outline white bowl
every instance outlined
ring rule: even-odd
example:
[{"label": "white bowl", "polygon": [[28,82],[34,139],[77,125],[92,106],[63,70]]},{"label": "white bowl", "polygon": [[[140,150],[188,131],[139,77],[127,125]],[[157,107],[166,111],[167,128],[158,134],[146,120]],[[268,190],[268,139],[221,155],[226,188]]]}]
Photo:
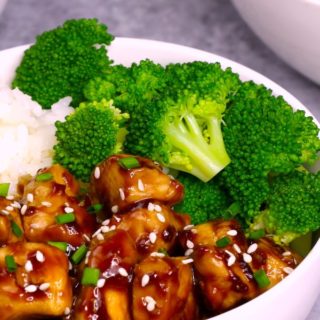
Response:
[{"label": "white bowl", "polygon": [[256,34],[278,55],[286,62],[301,73],[320,85],[320,0],[232,0],[239,13]]},{"label": "white bowl", "polygon": [[[214,320],[271,320],[300,320],[305,319],[313,305],[317,296],[320,291],[320,274],[319,270],[320,260],[320,239],[309,254],[293,273],[276,286],[270,290],[251,301],[239,307],[218,316],[214,317]],[[252,80],[258,83],[262,83],[271,89],[277,95],[281,95],[296,109],[300,109],[305,110],[308,115],[312,114],[298,100],[285,90],[275,83],[258,73],[250,69],[232,61],[210,53],[187,47],[161,42],[146,40],[123,38],[116,38],[109,50],[110,57],[117,63],[121,63],[126,65],[148,58],[162,64],[166,64],[172,62],[185,62],[197,60],[212,62],[220,62],[223,67],[231,67],[235,72],[239,73],[243,80]],[[4,84],[9,84],[14,76],[14,71],[20,60],[27,46],[22,46],[0,52],[0,87]]]}]

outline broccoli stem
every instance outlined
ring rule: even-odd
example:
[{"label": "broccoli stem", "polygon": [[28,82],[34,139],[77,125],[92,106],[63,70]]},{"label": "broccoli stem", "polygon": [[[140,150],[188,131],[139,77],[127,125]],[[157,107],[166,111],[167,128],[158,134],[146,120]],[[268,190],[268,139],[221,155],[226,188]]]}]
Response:
[{"label": "broccoli stem", "polygon": [[191,159],[190,161],[192,168],[190,169],[186,166],[182,166],[174,164],[169,166],[175,169],[191,173],[203,181],[207,182],[225,167],[230,161],[230,159],[225,149],[220,126],[221,121],[213,117],[207,118],[206,120],[210,139],[209,144],[203,136],[202,128],[200,127],[196,117],[190,114],[186,114],[179,122],[171,124],[167,128],[167,135],[173,147],[177,149]]}]

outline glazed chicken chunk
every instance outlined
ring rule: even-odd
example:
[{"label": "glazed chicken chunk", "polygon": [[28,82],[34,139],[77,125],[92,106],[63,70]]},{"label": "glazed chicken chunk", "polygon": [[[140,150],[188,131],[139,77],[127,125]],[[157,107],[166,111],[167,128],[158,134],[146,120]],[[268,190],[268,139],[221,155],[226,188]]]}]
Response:
[{"label": "glazed chicken chunk", "polygon": [[[162,172],[161,167],[150,160],[145,158],[126,155],[116,155],[108,158],[96,167],[93,174],[91,183],[93,192],[96,196],[105,206],[111,210],[111,213],[126,211],[134,206],[139,202],[149,200],[159,201],[168,205],[172,205],[181,201],[183,194],[183,188],[181,184],[173,178]],[[122,164],[124,159],[134,159],[135,166]]]},{"label": "glazed chicken chunk", "polygon": [[79,202],[77,198],[79,187],[73,176],[65,169],[58,165],[54,165],[46,169],[40,170],[36,176],[24,186],[23,191],[21,214],[26,238],[30,241],[38,242],[57,241],[61,241],[66,242],[74,246],[78,246],[87,241],[95,229],[95,217],[87,212],[84,203]]},{"label": "glazed chicken chunk", "polygon": [[58,249],[49,246],[45,244],[20,242],[0,248],[0,307],[2,320],[25,319],[34,319],[38,317],[62,316],[71,309],[72,302],[72,288],[68,273],[68,261],[66,255]]},{"label": "glazed chicken chunk", "polygon": [[193,320],[198,318],[198,314],[197,303],[195,299],[194,293],[192,268],[188,259],[177,257],[178,258],[150,256],[136,266],[134,274],[133,289],[133,298],[132,307],[134,320],[146,320],[150,319],[165,320],[169,319],[174,320]]}]

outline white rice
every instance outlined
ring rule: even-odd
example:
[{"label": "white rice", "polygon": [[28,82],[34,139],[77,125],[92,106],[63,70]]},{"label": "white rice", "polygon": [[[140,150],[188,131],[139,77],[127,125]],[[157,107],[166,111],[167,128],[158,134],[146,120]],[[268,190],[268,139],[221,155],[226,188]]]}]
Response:
[{"label": "white rice", "polygon": [[56,142],[55,133],[55,122],[64,120],[67,115],[75,110],[69,106],[71,101],[70,97],[63,98],[57,103],[53,105],[51,110],[43,110],[39,104],[34,101],[27,95],[23,94],[20,90],[0,87],[0,183],[10,182],[10,193],[14,192],[19,176],[27,174],[34,175],[38,169],[52,165],[53,147]]}]

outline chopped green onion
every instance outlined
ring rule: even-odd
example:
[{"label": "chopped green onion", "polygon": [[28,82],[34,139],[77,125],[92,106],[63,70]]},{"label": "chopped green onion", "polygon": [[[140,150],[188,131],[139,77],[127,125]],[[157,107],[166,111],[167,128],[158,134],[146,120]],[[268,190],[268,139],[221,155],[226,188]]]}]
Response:
[{"label": "chopped green onion", "polygon": [[225,247],[231,243],[231,240],[226,236],[222,238],[220,238],[220,239],[216,241],[216,246],[221,248]]},{"label": "chopped green onion", "polygon": [[72,222],[76,221],[75,220],[75,215],[72,213],[64,213],[66,214],[62,214],[55,217],[56,222],[59,224],[64,224]]},{"label": "chopped green onion", "polygon": [[257,240],[265,236],[265,231],[262,229],[258,229],[260,230],[254,230],[249,233],[249,238],[255,240]]},{"label": "chopped green onion", "polygon": [[240,205],[238,202],[235,202],[233,203],[229,206],[227,210],[229,214],[233,217],[237,215],[241,210]]},{"label": "chopped green onion", "polygon": [[164,254],[166,256],[168,256],[168,251],[164,248],[160,248],[159,247],[158,252]]},{"label": "chopped green onion", "polygon": [[125,169],[129,169],[138,168],[140,167],[140,164],[138,160],[134,157],[128,157],[126,158],[122,158],[118,160],[119,165]]},{"label": "chopped green onion", "polygon": [[270,281],[265,271],[261,269],[257,271],[253,273],[253,275],[260,289],[261,288],[265,288],[269,286],[271,282]]},{"label": "chopped green onion", "polygon": [[85,245],[81,245],[74,253],[71,257],[71,261],[75,264],[79,264],[86,254],[88,250],[88,249]]},{"label": "chopped green onion", "polygon": [[37,181],[46,182],[44,181],[49,181],[53,179],[53,175],[49,172],[45,172],[47,173],[38,174],[35,179]]},{"label": "chopped green onion", "polygon": [[52,241],[48,241],[48,244],[51,246],[55,247],[64,252],[67,250],[68,244],[69,243],[63,242],[58,242]]},{"label": "chopped green onion", "polygon": [[8,271],[8,272],[12,272],[16,271],[17,267],[16,263],[13,256],[11,255],[6,255],[5,257],[5,261],[6,267]]},{"label": "chopped green onion", "polygon": [[102,204],[96,203],[98,204],[94,204],[89,207],[88,208],[88,212],[92,214],[94,214],[100,212],[102,210],[103,206]]},{"label": "chopped green onion", "polygon": [[83,272],[81,283],[83,285],[91,285],[96,286],[100,276],[100,270],[96,268],[94,268],[86,267]]},{"label": "chopped green onion", "polygon": [[23,231],[22,230],[16,222],[12,220],[11,223],[11,228],[14,235],[20,238],[23,234]]},{"label": "chopped green onion", "polygon": [[8,195],[9,187],[10,187],[10,183],[0,183],[0,196],[5,197]]}]

